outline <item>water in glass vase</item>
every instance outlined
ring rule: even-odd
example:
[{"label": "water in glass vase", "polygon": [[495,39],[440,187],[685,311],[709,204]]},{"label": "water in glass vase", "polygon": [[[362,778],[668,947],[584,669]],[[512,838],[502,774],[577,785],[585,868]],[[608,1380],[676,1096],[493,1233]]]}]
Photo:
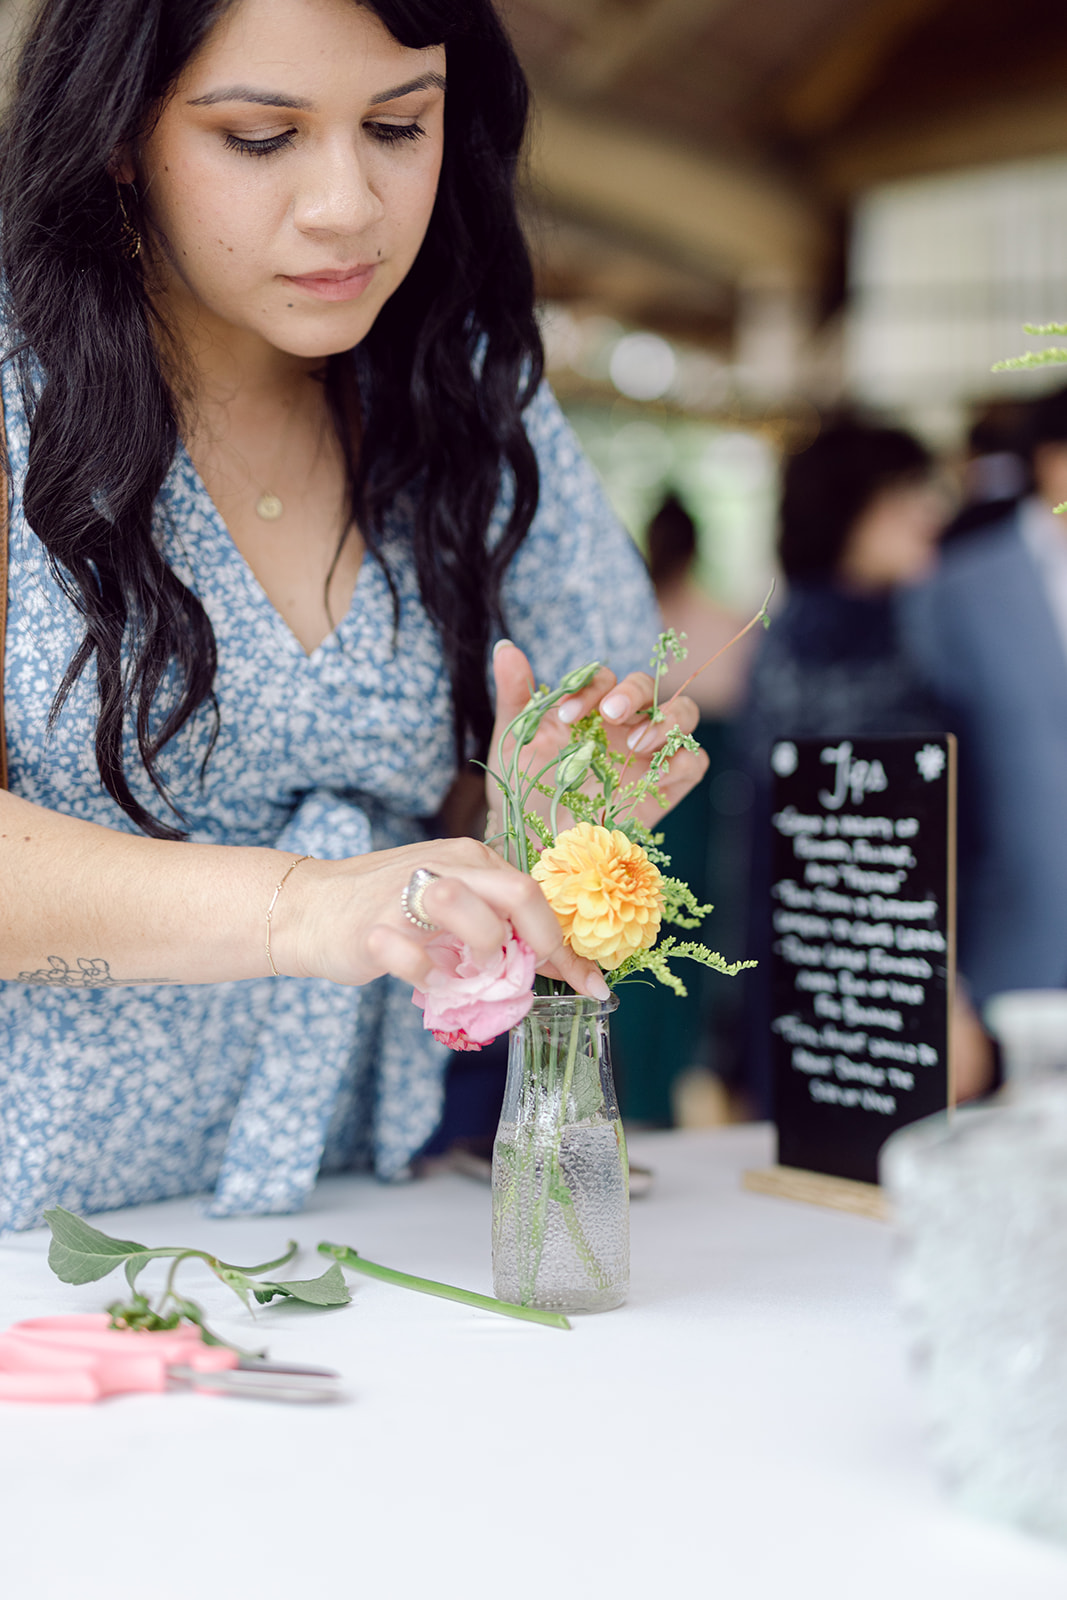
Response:
[{"label": "water in glass vase", "polygon": [[494,1147],[493,1178],[493,1267],[495,1292],[500,1298],[563,1312],[604,1311],[622,1304],[629,1288],[628,1175],[625,1143],[612,1081],[607,1039],[607,1016],[616,1004],[614,997],[602,1006],[576,995],[536,997],[530,1015],[512,1030],[504,1108]]},{"label": "water in glass vase", "polygon": [[555,1152],[552,1143],[518,1142],[515,1125],[500,1124],[494,1154],[494,1285],[497,1297],[550,1309],[575,1312],[609,1310],[623,1303],[627,1294],[629,1254],[625,1155],[620,1159],[621,1127],[601,1124],[569,1126],[560,1139],[558,1181],[553,1170]]}]

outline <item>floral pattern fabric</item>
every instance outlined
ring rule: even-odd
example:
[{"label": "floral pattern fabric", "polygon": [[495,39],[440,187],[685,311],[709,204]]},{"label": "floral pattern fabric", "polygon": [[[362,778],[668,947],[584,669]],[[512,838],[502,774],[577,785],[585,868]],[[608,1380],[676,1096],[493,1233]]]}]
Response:
[{"label": "floral pattern fabric", "polygon": [[[425,1031],[409,987],[388,977],[361,989],[287,978],[192,986],[73,987],[66,956],[47,953],[35,983],[0,982],[0,1228],[34,1227],[50,1203],[87,1213],[209,1190],[214,1214],[285,1212],[300,1208],[320,1171],[369,1166],[384,1180],[401,1177],[440,1119],[446,1051]],[[395,639],[392,598],[380,564],[366,558],[348,615],[317,649],[306,655],[235,548],[186,452],[180,446],[157,503],[156,533],[169,563],[201,599],[216,631],[221,732],[202,778],[209,719],[201,712],[165,750],[160,769],[197,842],[260,846],[336,859],[422,838],[454,779],[449,682],[435,630],[420,602],[410,543],[414,506],[401,497],[389,516],[382,548],[400,597]],[[550,392],[543,386],[525,416],[541,470],[541,501],[530,534],[513,562],[504,588],[508,632],[546,682],[595,657],[622,673],[646,665],[659,623],[644,570]],[[46,728],[51,699],[83,631],[21,509],[29,429],[11,368],[4,375],[6,426],[12,473],[8,634],[4,688],[11,790],[36,804],[120,830],[135,830],[100,785],[94,757],[95,673],[82,674],[51,733]],[[160,801],[145,779],[131,738],[125,765],[138,798],[157,815]],[[498,533],[508,513],[506,488],[494,515]]]}]

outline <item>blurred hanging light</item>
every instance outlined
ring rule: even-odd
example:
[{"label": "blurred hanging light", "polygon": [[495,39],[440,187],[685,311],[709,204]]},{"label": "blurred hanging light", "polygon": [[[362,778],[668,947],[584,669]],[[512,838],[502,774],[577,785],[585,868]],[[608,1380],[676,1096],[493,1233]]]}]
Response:
[{"label": "blurred hanging light", "polygon": [[677,374],[677,359],[671,345],[658,335],[650,333],[633,333],[620,338],[612,351],[610,361],[610,377],[617,390],[631,399],[649,401],[661,398],[671,387]]}]

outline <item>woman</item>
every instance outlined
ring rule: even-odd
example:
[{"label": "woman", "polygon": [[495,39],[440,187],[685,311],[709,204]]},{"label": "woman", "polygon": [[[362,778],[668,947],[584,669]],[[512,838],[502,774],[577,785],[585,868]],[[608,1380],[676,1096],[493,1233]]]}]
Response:
[{"label": "woman", "polygon": [[789,588],[785,605],[761,643],[751,677],[743,727],[754,770],[764,779],[771,741],[787,731],[794,737],[922,731],[941,726],[942,711],[904,652],[899,639],[895,593],[899,585],[917,583],[932,567],[947,508],[933,478],[933,463],[921,442],[901,430],[843,420],[825,427],[813,443],[786,462],[781,495],[778,555]]},{"label": "woman", "polygon": [[[753,789],[749,953],[766,957],[769,949],[770,747],[779,737],[852,737],[937,731],[951,726],[945,710],[904,647],[898,606],[901,589],[918,583],[933,567],[948,508],[933,476],[933,463],[924,445],[905,431],[845,419],[826,426],[807,449],[787,461],[782,485],[778,553],[789,587],[785,605],[762,642],[756,658],[740,732]],[[749,1094],[755,1108],[766,1115],[771,1105],[769,1046],[769,962],[745,979]],[[969,1006],[959,1000],[953,1046],[957,1093],[963,1099],[986,1088],[991,1070],[988,1045]]]},{"label": "woman", "polygon": [[[533,682],[596,657],[628,669],[646,658],[657,620],[637,563],[544,387],[528,270],[511,193],[527,109],[523,77],[488,0],[45,0],[22,58],[0,169],[9,352],[3,388],[11,482],[11,562],[5,699],[10,793],[0,795],[0,1051],[3,1119],[0,1224],[29,1227],[51,1201],[88,1211],[212,1188],[217,1213],[295,1209],[322,1170],[369,1163],[386,1178],[403,1172],[439,1115],[442,1060],[409,997],[426,973],[428,927],[448,929],[487,961],[513,925],[549,971],[602,996],[600,972],[567,952],[538,888],[473,839],[427,837],[468,757],[486,755],[494,726],[486,663],[494,637],[497,718],[514,716]],[[647,727],[648,679],[602,670],[546,738],[598,703],[622,742],[646,737],[645,760],[665,732]],[[669,797],[681,797],[703,770],[699,757],[674,760]],[[417,868],[432,873],[420,897],[401,900]]]}]

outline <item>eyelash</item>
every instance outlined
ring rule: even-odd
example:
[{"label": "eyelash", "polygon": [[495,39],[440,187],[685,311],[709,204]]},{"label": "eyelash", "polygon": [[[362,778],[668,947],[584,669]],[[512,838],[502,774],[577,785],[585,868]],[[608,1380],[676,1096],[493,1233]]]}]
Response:
[{"label": "eyelash", "polygon": [[[263,140],[245,140],[233,134],[227,134],[224,141],[226,148],[251,156],[268,156],[290,146],[297,135],[294,129]],[[394,145],[406,142],[415,142],[424,136],[425,130],[419,123],[405,124],[372,123],[365,125],[373,138],[382,145]]]}]

